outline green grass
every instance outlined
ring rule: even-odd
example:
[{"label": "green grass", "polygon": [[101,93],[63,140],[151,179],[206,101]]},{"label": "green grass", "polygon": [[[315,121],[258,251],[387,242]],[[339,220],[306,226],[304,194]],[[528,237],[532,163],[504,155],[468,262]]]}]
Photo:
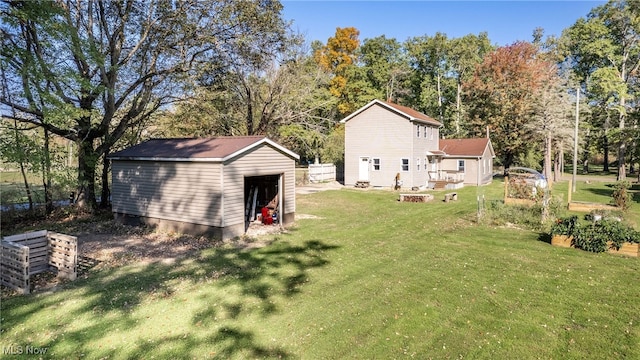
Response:
[{"label": "green grass", "polygon": [[[612,204],[612,197],[614,181],[608,182],[598,182],[598,181],[586,183],[585,181],[577,181],[576,188],[576,192],[571,195],[572,201],[579,201],[606,204]],[[640,184],[634,183],[629,191],[631,195],[631,210],[623,217],[636,227],[640,227]],[[568,190],[569,182],[558,182],[553,185],[553,193],[561,197],[566,201],[569,195]]]},{"label": "green grass", "polygon": [[[57,291],[2,300],[2,345],[47,347],[51,358],[224,358],[359,359],[418,358],[528,359],[547,358],[578,359],[640,358],[640,326],[638,273],[640,266],[638,259],[552,247],[541,234],[524,230],[474,225],[477,195],[500,198],[503,184],[496,182],[489,187],[459,189],[459,201],[444,204],[441,192],[436,192],[436,200],[428,204],[398,203],[396,192],[343,190],[297,196],[297,213],[320,217],[299,220],[296,227],[266,248],[242,252],[227,246],[203,251],[200,256],[168,264],[134,264],[116,269],[94,271]],[[631,211],[640,214],[637,201]]]}]

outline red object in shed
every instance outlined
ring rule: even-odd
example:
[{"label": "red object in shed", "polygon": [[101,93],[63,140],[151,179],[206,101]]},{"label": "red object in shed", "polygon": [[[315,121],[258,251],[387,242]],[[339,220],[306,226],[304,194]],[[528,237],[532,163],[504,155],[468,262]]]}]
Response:
[{"label": "red object in shed", "polygon": [[273,220],[271,216],[269,216],[269,210],[267,207],[263,207],[261,210],[263,224],[267,225],[271,225],[273,222]]}]

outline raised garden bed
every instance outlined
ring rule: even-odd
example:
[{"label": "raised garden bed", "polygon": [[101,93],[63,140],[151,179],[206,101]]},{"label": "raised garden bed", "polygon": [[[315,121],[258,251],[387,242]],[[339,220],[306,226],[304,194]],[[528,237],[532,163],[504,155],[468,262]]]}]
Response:
[{"label": "raised garden bed", "polygon": [[551,244],[555,246],[566,247],[572,247],[591,252],[606,252],[638,257],[639,253],[640,232],[623,223],[618,219],[611,218],[594,221],[589,223],[579,222],[576,215],[566,218],[559,219],[551,226]]},{"label": "raised garden bed", "polygon": [[0,259],[0,284],[27,294],[31,292],[31,285],[30,276],[48,271],[55,271],[59,278],[74,280],[77,276],[77,265],[78,261],[77,250],[77,237],[44,230],[4,237],[1,242],[2,252]]},{"label": "raised garden bed", "polygon": [[613,211],[620,210],[618,207],[610,205],[598,203],[572,201],[568,203],[568,208],[570,211],[585,212],[590,212],[594,210],[604,210]]},{"label": "raised garden bed", "polygon": [[[619,254],[628,256],[637,257],[640,255],[639,250],[640,248],[638,243],[632,243],[628,242],[622,243],[619,249],[616,249],[612,242],[610,240],[607,244],[607,253]],[[554,246],[569,248],[572,247],[576,248],[572,244],[572,237],[564,235],[553,235],[550,243]]]}]

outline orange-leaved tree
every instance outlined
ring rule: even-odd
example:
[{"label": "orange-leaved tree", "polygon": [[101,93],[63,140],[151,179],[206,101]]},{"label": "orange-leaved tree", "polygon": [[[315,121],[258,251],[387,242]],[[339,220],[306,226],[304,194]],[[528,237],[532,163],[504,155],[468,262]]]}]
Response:
[{"label": "orange-leaved tree", "polygon": [[339,99],[338,104],[338,110],[341,115],[345,115],[350,113],[355,110],[355,105],[350,101],[346,93],[347,89],[348,75],[348,71],[349,67],[354,66],[357,56],[357,51],[360,45],[359,38],[359,31],[353,27],[337,28],[335,36],[328,39],[327,44],[318,49],[314,54],[315,61],[326,71],[332,73],[333,77],[330,83],[329,89],[332,95]]},{"label": "orange-leaved tree", "polygon": [[464,83],[464,87],[466,99],[469,106],[469,132],[477,136],[484,135],[488,128],[497,154],[506,169],[512,165],[517,156],[526,153],[530,145],[530,137],[526,136],[529,131],[526,125],[534,119],[536,99],[539,95],[547,78],[549,64],[538,55],[538,49],[529,42],[517,42],[512,45],[501,47],[485,56],[484,61],[477,67],[471,79]]}]

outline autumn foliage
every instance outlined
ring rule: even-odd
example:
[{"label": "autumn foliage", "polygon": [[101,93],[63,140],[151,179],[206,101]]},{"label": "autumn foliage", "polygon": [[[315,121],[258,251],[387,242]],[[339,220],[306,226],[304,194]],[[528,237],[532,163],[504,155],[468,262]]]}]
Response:
[{"label": "autumn foliage", "polygon": [[532,120],[535,112],[535,103],[548,77],[549,64],[537,56],[539,50],[533,45],[526,42],[517,42],[511,45],[499,48],[486,56],[484,60],[476,69],[471,79],[463,85],[467,101],[470,106],[469,113],[470,117],[469,132],[477,136],[484,136],[488,126],[495,147],[501,149],[503,165],[508,168],[516,156],[526,150],[527,143],[525,134],[527,130],[526,124]]},{"label": "autumn foliage", "polygon": [[345,115],[355,110],[354,106],[350,105],[347,99],[346,88],[348,81],[347,71],[350,66],[353,66],[356,60],[356,51],[360,45],[359,38],[359,31],[353,27],[337,28],[335,36],[328,39],[327,44],[314,53],[314,59],[322,69],[333,74],[329,89],[332,95],[340,100],[338,104],[338,109],[341,114]]}]

